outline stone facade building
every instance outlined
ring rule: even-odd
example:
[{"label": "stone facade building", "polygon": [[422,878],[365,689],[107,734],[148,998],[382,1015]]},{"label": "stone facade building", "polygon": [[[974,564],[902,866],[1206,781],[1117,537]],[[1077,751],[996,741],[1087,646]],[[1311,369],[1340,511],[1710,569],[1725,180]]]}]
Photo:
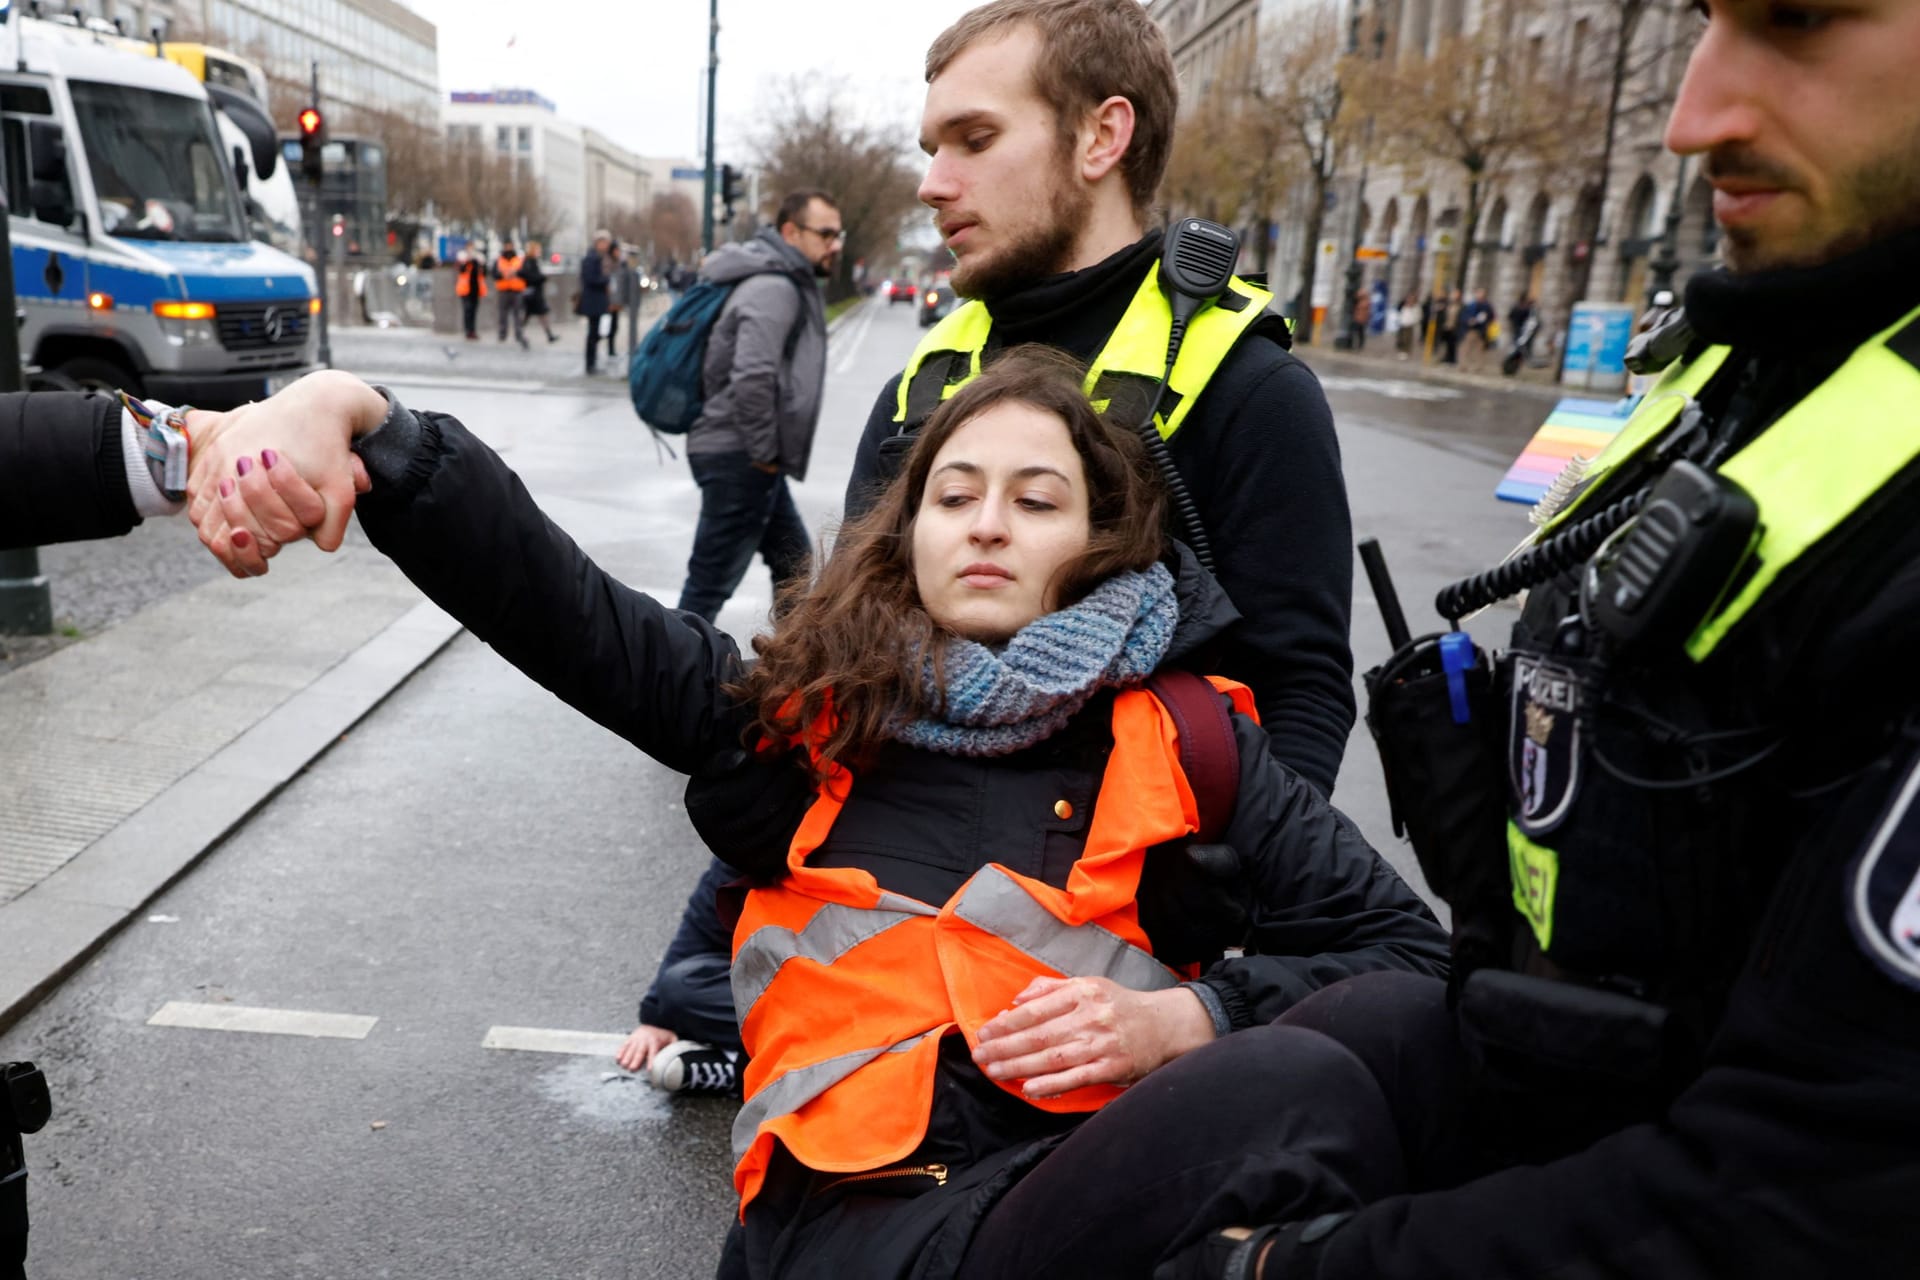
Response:
[{"label": "stone facade building", "polygon": [[[1670,210],[1678,203],[1676,286],[1716,255],[1710,191],[1695,159],[1683,162],[1662,147],[1663,129],[1698,19],[1672,0],[1651,0],[1634,30],[1603,200],[1600,194],[1601,129],[1572,161],[1547,172],[1532,164],[1493,177],[1486,191],[1470,264],[1469,287],[1484,287],[1502,315],[1524,292],[1544,302],[1550,344],[1557,344],[1584,264],[1587,272],[1585,299],[1639,303],[1645,299]],[[1468,190],[1460,167],[1435,161],[1403,166],[1369,165],[1357,144],[1341,160],[1323,224],[1319,276],[1338,276],[1356,247],[1365,248],[1364,283],[1383,281],[1392,300],[1450,285],[1464,242]],[[1319,3],[1337,5],[1342,29],[1353,31],[1359,66],[1382,65],[1429,57],[1439,42],[1505,16],[1500,0],[1150,0],[1149,11],[1168,33],[1181,81],[1184,109],[1212,91],[1223,66],[1236,52],[1258,57],[1259,41]],[[1519,56],[1606,99],[1623,0],[1546,0],[1512,24]],[[1297,195],[1264,215],[1275,223],[1266,260],[1275,292],[1290,299],[1299,291],[1303,215]],[[1339,298],[1341,283],[1316,282],[1316,302]],[[1248,227],[1262,224],[1262,211],[1245,210]]]}]

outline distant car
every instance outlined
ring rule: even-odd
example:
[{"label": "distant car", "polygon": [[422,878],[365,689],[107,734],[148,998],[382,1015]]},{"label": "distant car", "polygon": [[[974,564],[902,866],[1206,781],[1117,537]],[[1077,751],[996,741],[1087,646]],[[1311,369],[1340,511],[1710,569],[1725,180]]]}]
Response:
[{"label": "distant car", "polygon": [[955,301],[948,272],[939,272],[928,282],[922,294],[918,311],[920,327],[930,327],[952,311]]},{"label": "distant car", "polygon": [[916,299],[918,292],[916,285],[907,281],[890,281],[888,288],[888,299],[889,305],[899,302],[905,302],[912,303]]}]

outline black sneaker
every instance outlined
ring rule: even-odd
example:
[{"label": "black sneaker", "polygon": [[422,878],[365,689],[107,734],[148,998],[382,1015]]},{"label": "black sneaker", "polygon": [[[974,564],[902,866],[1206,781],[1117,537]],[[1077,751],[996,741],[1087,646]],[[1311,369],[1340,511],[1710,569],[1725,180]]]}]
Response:
[{"label": "black sneaker", "polygon": [[728,1094],[738,1095],[740,1091],[739,1053],[688,1040],[676,1040],[656,1054],[649,1067],[650,1080],[655,1087],[672,1093]]}]

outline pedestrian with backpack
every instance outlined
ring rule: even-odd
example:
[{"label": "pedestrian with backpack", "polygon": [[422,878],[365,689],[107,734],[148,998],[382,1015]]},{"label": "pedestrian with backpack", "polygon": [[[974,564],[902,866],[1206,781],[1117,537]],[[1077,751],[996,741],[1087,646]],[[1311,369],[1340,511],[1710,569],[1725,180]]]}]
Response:
[{"label": "pedestrian with backpack", "polygon": [[[740,583],[756,551],[767,564],[775,586],[805,570],[810,541],[787,484],[805,477],[821,403],[827,346],[824,306],[817,281],[832,274],[844,236],[838,206],[824,191],[798,191],[782,199],[774,227],[761,229],[750,241],[724,246],[707,259],[698,282],[660,323],[660,345],[650,333],[630,369],[630,388],[640,392],[668,365],[686,377],[694,366],[700,369],[700,405],[686,429],[689,466],[701,492],[701,509],[678,608],[712,621]],[[712,317],[704,333],[697,326],[701,316]]]}]

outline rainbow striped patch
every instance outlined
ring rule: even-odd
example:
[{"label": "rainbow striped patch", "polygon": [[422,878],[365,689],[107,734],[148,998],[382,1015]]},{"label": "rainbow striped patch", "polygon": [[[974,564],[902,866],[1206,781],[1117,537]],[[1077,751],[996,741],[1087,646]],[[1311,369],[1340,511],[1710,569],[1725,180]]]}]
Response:
[{"label": "rainbow striped patch", "polygon": [[1530,505],[1537,504],[1569,459],[1578,454],[1590,460],[1598,456],[1617,435],[1637,405],[1638,397],[1612,401],[1572,397],[1562,398],[1510,468],[1495,491],[1500,500]]}]

